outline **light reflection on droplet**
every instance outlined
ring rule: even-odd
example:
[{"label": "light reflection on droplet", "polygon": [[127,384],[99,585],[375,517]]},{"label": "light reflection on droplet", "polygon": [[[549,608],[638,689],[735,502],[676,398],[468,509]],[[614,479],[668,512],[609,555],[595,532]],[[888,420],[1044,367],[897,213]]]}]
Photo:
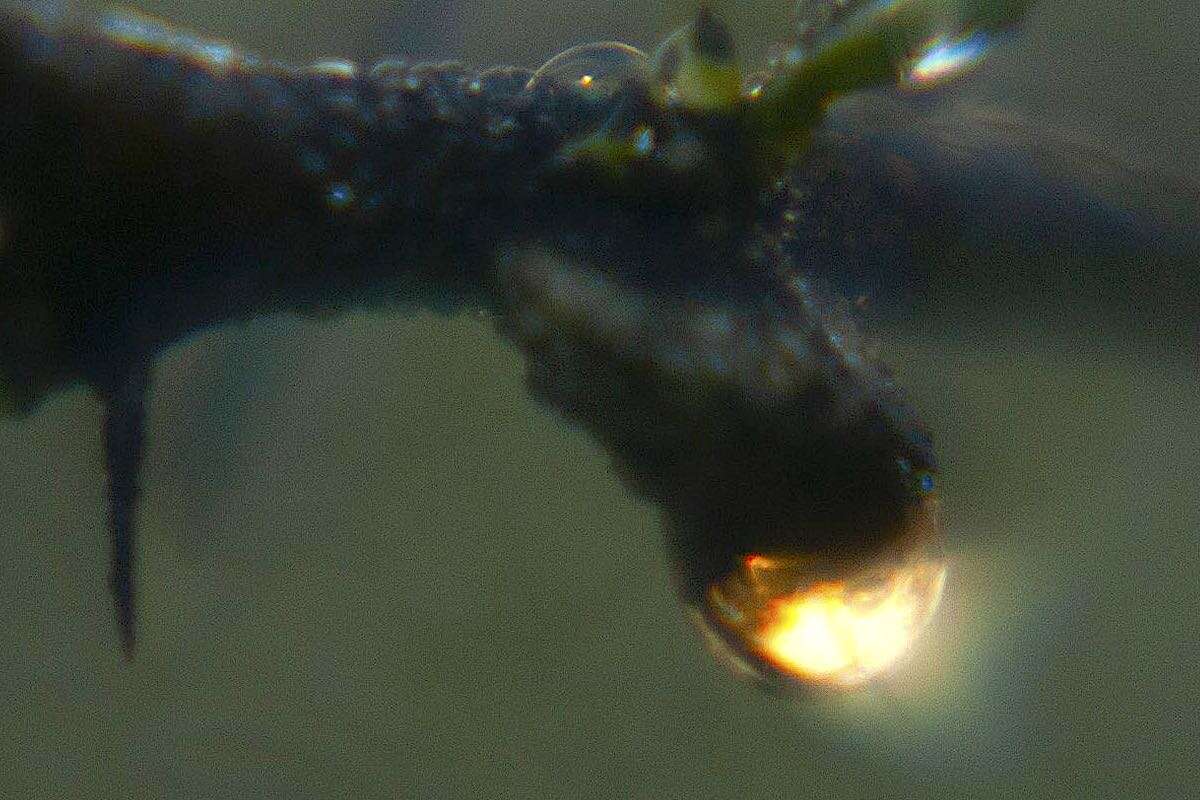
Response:
[{"label": "light reflection on droplet", "polygon": [[208,70],[219,73],[247,62],[247,56],[233,45],[218,40],[201,37],[184,30],[177,29],[165,22],[146,14],[128,10],[117,10],[104,15],[99,22],[100,29],[117,42],[147,53],[176,55]]},{"label": "light reflection on droplet", "polygon": [[633,47],[617,42],[600,42],[576,46],[550,59],[535,72],[525,86],[528,91],[557,88],[579,90],[602,97],[609,97],[620,91],[629,81],[641,78],[645,73],[647,61],[645,54]]},{"label": "light reflection on droplet", "polygon": [[335,210],[342,210],[347,208],[354,203],[356,196],[353,187],[346,183],[342,182],[337,182],[329,186],[326,193],[326,200],[329,206]]},{"label": "light reflection on droplet", "polygon": [[955,77],[977,65],[992,45],[991,37],[983,32],[975,32],[956,39],[939,38],[932,41],[912,64],[905,76],[905,83],[914,88],[927,88]]},{"label": "light reflection on droplet", "polygon": [[323,59],[310,64],[310,70],[315,73],[331,77],[353,79],[358,73],[358,65],[352,61],[341,59]]},{"label": "light reflection on droplet", "polygon": [[642,125],[635,129],[633,137],[633,147],[636,153],[640,156],[646,156],[652,151],[655,143],[654,131],[650,126]]},{"label": "light reflection on droplet", "polygon": [[775,601],[758,634],[757,645],[765,657],[787,670],[806,677],[848,686],[856,685],[886,670],[906,652],[940,600],[946,572],[944,565],[932,563],[897,572],[874,590],[856,590],[841,581],[822,583]]},{"label": "light reflection on droplet", "polygon": [[917,559],[880,571],[845,577],[810,576],[811,562],[802,557],[778,557],[753,554],[746,557],[740,568],[722,581],[709,587],[706,599],[711,617],[717,626],[770,670],[799,682],[854,689],[886,673],[904,657],[929,622],[941,600],[948,567],[941,558]]},{"label": "light reflection on droplet", "polygon": [[191,53],[198,59],[215,67],[222,67],[231,64],[237,57],[238,51],[231,46],[217,41],[207,40],[197,40],[191,49]]}]

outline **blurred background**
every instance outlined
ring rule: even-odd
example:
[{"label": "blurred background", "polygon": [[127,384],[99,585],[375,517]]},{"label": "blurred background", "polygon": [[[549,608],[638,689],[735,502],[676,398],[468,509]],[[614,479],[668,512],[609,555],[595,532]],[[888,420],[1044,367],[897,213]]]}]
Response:
[{"label": "blurred background", "polygon": [[[0,564],[0,796],[73,798],[244,797],[742,798],[1185,797],[1197,786],[1200,526],[1200,408],[1194,326],[1146,336],[1113,314],[1074,334],[1038,305],[983,317],[961,308],[885,330],[896,369],[938,437],[953,564],[944,610],[914,655],[892,679],[857,694],[789,701],[738,683],[710,660],[674,601],[655,512],[624,493],[598,447],[525,397],[518,357],[476,316],[399,318],[352,314],[321,322],[276,318],[215,331],[167,353],[155,378],[141,520],[141,640],[136,662],[121,662],[106,590],[106,550],[98,404],[81,389],[56,396],[29,420],[0,422],[0,524],[9,552]],[[1087,134],[1145,168],[1194,180],[1200,172],[1200,67],[1194,47],[1200,14],[1192,0],[1060,0],[1041,3],[1022,37],[994,55],[970,83],[970,96]],[[291,60],[346,54],[366,61],[387,53],[534,66],[568,45],[617,38],[647,49],[695,9],[689,1],[529,0],[523,2],[157,0],[136,7]],[[763,56],[787,28],[788,3],[723,3],[747,60]]]}]

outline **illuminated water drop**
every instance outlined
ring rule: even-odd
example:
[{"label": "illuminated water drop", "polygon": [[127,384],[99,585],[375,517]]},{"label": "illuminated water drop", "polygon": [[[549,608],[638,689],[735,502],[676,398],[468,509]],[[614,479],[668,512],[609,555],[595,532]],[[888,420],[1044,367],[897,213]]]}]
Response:
[{"label": "illuminated water drop", "polygon": [[196,39],[188,49],[195,59],[212,67],[224,67],[232,64],[239,59],[239,51],[232,46],[218,41]]},{"label": "illuminated water drop", "polygon": [[313,72],[321,75],[338,78],[353,79],[358,73],[358,66],[354,62],[342,59],[324,59],[312,63],[309,68]]},{"label": "illuminated water drop", "polygon": [[637,127],[634,132],[632,141],[635,152],[640,156],[646,156],[652,151],[655,143],[655,137],[653,129],[649,126],[643,125]]},{"label": "illuminated water drop", "polygon": [[581,45],[568,50],[551,59],[535,72],[526,84],[526,90],[538,96],[540,103],[562,106],[557,116],[568,125],[571,133],[585,135],[600,129],[622,105],[621,101],[647,83],[648,61],[642,51],[614,41]]},{"label": "illuminated water drop", "polygon": [[932,41],[914,61],[904,77],[904,82],[912,88],[929,88],[960,75],[978,64],[992,45],[992,38],[981,30],[955,39],[938,38]]},{"label": "illuminated water drop", "polygon": [[346,183],[342,182],[336,182],[329,186],[326,193],[326,202],[333,210],[344,210],[354,203],[356,196],[353,187]]},{"label": "illuminated water drop", "polygon": [[940,600],[946,572],[943,565],[922,565],[909,571],[897,572],[872,589],[855,589],[841,582],[824,583],[779,599],[773,603],[757,634],[757,645],[765,656],[787,669],[814,678],[852,685],[876,675],[897,661],[905,652]]},{"label": "illuminated water drop", "polygon": [[731,634],[738,648],[780,676],[798,681],[844,688],[856,687],[887,672],[909,651],[934,614],[942,596],[947,569],[941,560],[920,560],[845,578],[811,577],[805,558],[748,555],[739,569],[720,583],[710,587],[707,598],[710,613],[727,636]]},{"label": "illuminated water drop", "polygon": [[[931,620],[941,600],[948,566],[943,551],[944,536],[932,471],[901,455],[896,460],[895,488],[906,496],[904,514],[897,523],[879,527],[867,520],[861,524],[869,526],[834,544],[828,543],[823,521],[811,529],[801,522],[790,538],[771,533],[772,543],[733,554],[718,571],[705,567],[703,582],[688,604],[698,611],[707,635],[719,636],[764,683],[780,688],[817,685],[845,689],[861,686],[891,672],[911,650]],[[782,345],[805,351],[805,337],[802,333]]]},{"label": "illuminated water drop", "polygon": [[618,42],[601,42],[581,45],[563,52],[548,61],[536,71],[526,84],[526,91],[568,91],[599,99],[608,99],[621,92],[630,82],[644,79],[647,67],[647,56],[635,48]]}]

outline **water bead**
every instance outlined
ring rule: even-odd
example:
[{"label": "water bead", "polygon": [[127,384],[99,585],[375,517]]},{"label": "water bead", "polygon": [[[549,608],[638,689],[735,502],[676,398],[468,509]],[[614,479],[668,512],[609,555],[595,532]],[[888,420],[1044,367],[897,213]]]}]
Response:
[{"label": "water bead", "polygon": [[[583,136],[604,127],[621,107],[624,99],[638,94],[648,81],[648,59],[640,50],[617,42],[600,42],[574,47],[550,59],[530,77],[524,89],[535,96],[539,104],[552,111],[565,127],[564,133]],[[652,140],[638,143],[654,146]]]},{"label": "water bead", "polygon": [[316,61],[311,64],[309,68],[313,73],[324,76],[349,80],[354,79],[358,73],[358,66],[355,62],[343,59],[330,58]]},{"label": "water bead", "polygon": [[704,625],[739,655],[745,667],[765,678],[844,689],[857,687],[889,671],[906,655],[930,621],[940,602],[948,569],[942,559],[920,557],[881,569],[868,569],[859,574],[831,575],[818,568],[814,560],[801,556],[748,554],[737,568],[723,580],[708,586]]},{"label": "water bead", "polygon": [[640,125],[635,129],[632,140],[634,150],[640,156],[648,156],[653,149],[655,144],[655,137],[653,129],[649,126],[645,125]]},{"label": "water bead", "polygon": [[571,91],[601,100],[610,99],[624,90],[630,83],[644,80],[647,72],[647,56],[638,49],[618,42],[599,42],[576,46],[553,57],[540,67],[528,81],[525,88],[531,92],[554,91]]},{"label": "water bead", "polygon": [[336,211],[344,210],[354,203],[356,196],[354,189],[349,184],[342,182],[335,182],[328,187],[326,193],[326,201],[330,208]]},{"label": "water bead", "polygon": [[738,656],[743,668],[772,684],[819,686],[844,689],[858,687],[891,671],[912,649],[939,606],[948,569],[932,471],[924,470],[912,474],[913,464],[903,456],[896,461],[901,474],[911,474],[920,498],[909,510],[902,525],[887,533],[887,541],[858,547],[845,542],[832,547],[809,547],[801,529],[791,545],[748,550],[732,561],[723,573],[707,579],[698,606],[701,628]]}]

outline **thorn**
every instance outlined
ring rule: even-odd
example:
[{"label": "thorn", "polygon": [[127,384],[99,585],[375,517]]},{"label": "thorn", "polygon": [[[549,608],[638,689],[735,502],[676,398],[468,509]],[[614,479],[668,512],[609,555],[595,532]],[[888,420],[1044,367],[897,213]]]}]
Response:
[{"label": "thorn", "polygon": [[706,60],[719,64],[728,64],[735,60],[735,51],[732,37],[725,23],[705,5],[700,7],[693,30],[695,52]]},{"label": "thorn", "polygon": [[135,647],[135,594],[134,573],[136,562],[134,515],[139,487],[139,472],[143,453],[147,370],[139,366],[126,374],[106,396],[107,405],[103,428],[103,439],[109,483],[110,584],[122,652],[127,661],[132,659]]}]

